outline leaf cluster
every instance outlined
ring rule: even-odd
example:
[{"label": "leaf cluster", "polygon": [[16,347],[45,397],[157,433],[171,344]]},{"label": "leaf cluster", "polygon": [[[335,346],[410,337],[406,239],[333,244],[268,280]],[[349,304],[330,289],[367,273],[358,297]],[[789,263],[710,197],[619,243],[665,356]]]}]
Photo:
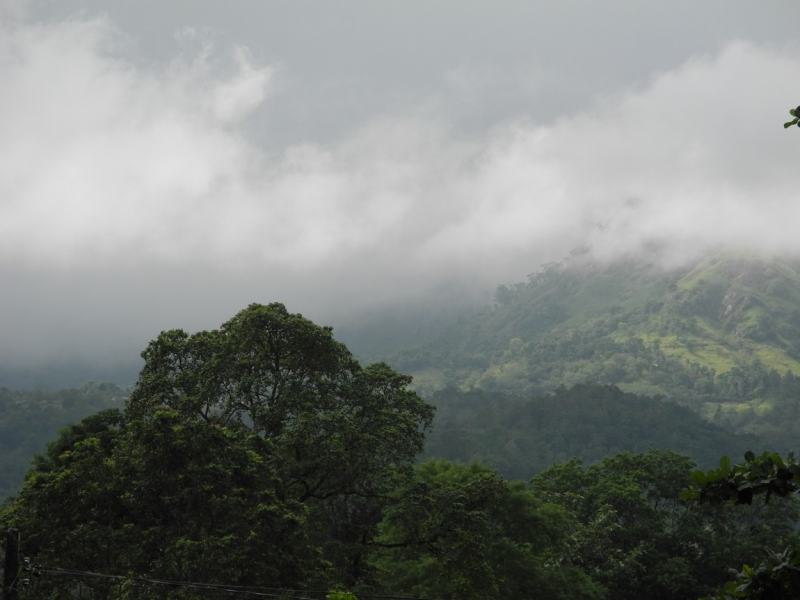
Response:
[{"label": "leaf cluster", "polygon": [[786,547],[782,552],[776,552],[768,548],[764,549],[768,558],[754,567],[744,564],[741,570],[731,569],[731,573],[735,576],[734,580],[728,582],[718,590],[712,600],[734,600],[740,598],[754,598],[766,600],[790,598],[796,598],[800,593],[800,547]]},{"label": "leaf cluster", "polygon": [[[695,503],[723,507],[727,504],[742,505],[752,505],[755,496],[763,494],[766,506],[773,495],[794,500],[800,488],[800,465],[791,451],[784,459],[777,453],[764,452],[760,457],[748,450],[743,462],[732,465],[728,456],[721,457],[719,468],[707,471],[694,471],[691,476],[692,482],[681,494],[682,499]],[[736,598],[775,599],[797,597],[800,592],[800,549],[795,541],[780,553],[765,547],[766,559],[753,563],[744,563],[741,570],[730,569],[734,578],[718,589],[714,599],[719,600],[732,600]]]},{"label": "leaf cluster", "polygon": [[800,127],[800,118],[798,118],[798,112],[800,112],[800,106],[796,107],[798,108],[793,108],[789,110],[790,114],[794,118],[788,122],[784,123],[784,128],[787,128],[796,124]]},{"label": "leaf cluster", "polygon": [[784,460],[778,453],[765,452],[757,457],[752,451],[748,451],[743,462],[732,465],[728,456],[724,456],[720,459],[719,468],[706,471],[696,470],[691,475],[692,482],[681,495],[683,500],[705,502],[718,506],[730,500],[738,504],[752,504],[754,496],[764,494],[767,503],[773,495],[785,497],[800,490],[800,465],[791,451]]}]

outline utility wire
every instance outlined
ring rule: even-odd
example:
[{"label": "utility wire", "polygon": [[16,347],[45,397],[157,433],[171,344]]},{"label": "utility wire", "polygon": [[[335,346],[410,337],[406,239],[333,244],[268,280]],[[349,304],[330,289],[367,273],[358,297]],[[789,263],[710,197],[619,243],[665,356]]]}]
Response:
[{"label": "utility wire", "polygon": [[[197,582],[162,580],[136,576],[127,576],[113,575],[70,569],[66,569],[53,567],[39,566],[40,572],[75,577],[87,577],[122,582],[132,582],[171,587],[180,587],[202,591],[200,590],[223,592],[228,596],[233,595],[244,597],[284,598],[291,600],[312,600],[305,596],[296,596],[286,592],[303,592],[299,590],[284,590],[277,588],[246,588],[242,586],[229,586],[221,584],[209,584]],[[267,589],[271,591],[281,593],[269,593],[255,590]]]},{"label": "utility wire", "polygon": [[[293,600],[312,600],[305,596],[296,596],[290,594],[320,594],[327,595],[331,591],[275,588],[256,586],[244,586],[155,579],[146,577],[114,575],[71,569],[41,565],[35,565],[40,572],[77,577],[88,577],[119,581],[137,582],[165,586],[191,588],[197,590],[217,591],[240,596],[282,598]],[[432,598],[359,593],[358,598],[372,598],[380,600],[441,600]]]}]

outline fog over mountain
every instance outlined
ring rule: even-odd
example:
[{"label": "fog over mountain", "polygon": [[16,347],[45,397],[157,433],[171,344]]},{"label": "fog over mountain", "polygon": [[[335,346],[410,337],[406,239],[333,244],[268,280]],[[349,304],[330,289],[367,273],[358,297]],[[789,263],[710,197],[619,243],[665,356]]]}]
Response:
[{"label": "fog over mountain", "polygon": [[250,302],[283,301],[290,309],[335,326],[377,307],[428,298],[485,303],[498,283],[522,279],[540,265],[586,246],[602,260],[644,255],[671,267],[724,243],[799,254],[797,172],[800,132],[781,128],[790,107],[800,102],[800,51],[793,39],[800,7],[780,2],[670,3],[669,7],[618,2],[582,3],[461,2],[317,3],[41,1],[0,3],[0,340],[0,367],[77,359],[103,363],[126,362],[163,328],[214,328]]}]

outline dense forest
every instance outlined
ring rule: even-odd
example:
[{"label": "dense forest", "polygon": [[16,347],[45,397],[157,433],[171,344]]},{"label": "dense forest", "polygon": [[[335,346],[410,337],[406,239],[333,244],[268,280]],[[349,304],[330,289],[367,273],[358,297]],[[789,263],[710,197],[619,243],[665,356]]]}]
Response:
[{"label": "dense forest", "polygon": [[800,600],[800,249],[795,172],[800,106],[779,126],[800,73],[797,33],[800,4],[785,2],[417,2],[0,0],[0,282],[0,600]]},{"label": "dense forest", "polygon": [[[800,564],[793,537],[800,516],[793,492],[800,470],[789,451],[800,427],[800,320],[800,276],[791,264],[721,252],[684,271],[665,272],[648,265],[596,265],[579,251],[562,263],[547,265],[524,283],[498,287],[495,304],[410,341],[407,327],[400,344],[382,353],[388,360],[363,366],[331,332],[278,305],[252,305],[216,330],[193,333],[165,331],[143,351],[144,367],[131,389],[95,382],[56,391],[0,388],[0,399],[2,526],[19,530],[22,554],[31,558],[25,593],[31,598],[376,597],[457,598],[617,598],[780,597],[797,584],[780,578]],[[745,569],[724,589],[731,567]],[[760,492],[778,501],[753,500]]]},{"label": "dense forest", "polygon": [[[679,499],[697,480],[694,459],[666,447],[697,450],[705,439],[710,453],[735,450],[755,441],[691,419],[687,408],[593,384],[558,389],[553,395],[527,400],[495,393],[443,390],[431,399],[441,405],[439,432],[431,434],[436,408],[409,387],[412,380],[381,362],[362,367],[331,332],[278,305],[251,305],[217,330],[188,334],[180,330],[164,332],[142,353],[146,363],[124,406],[101,410],[64,429],[35,461],[18,493],[0,513],[3,527],[18,529],[22,554],[30,558],[26,592],[32,598],[350,597],[487,598],[689,598],[711,593],[728,579],[728,567],[757,563],[762,546],[780,548],[790,543],[798,516],[796,502],[709,503]],[[119,390],[89,385],[82,393],[96,391],[113,403]],[[60,392],[62,411],[72,407],[70,393]],[[5,393],[22,407],[24,396]],[[499,434],[506,454],[496,454]]]},{"label": "dense forest", "polygon": [[[703,468],[714,466],[721,455],[740,456],[748,449],[761,449],[765,444],[754,434],[735,434],[722,427],[705,421],[689,408],[654,398],[625,393],[615,386],[602,386],[594,384],[557,389],[553,394],[532,398],[512,394],[479,390],[462,391],[452,387],[437,391],[426,399],[436,410],[431,428],[427,433],[425,449],[418,459],[439,458],[467,464],[474,461],[490,464],[505,478],[526,479],[554,464],[577,456],[591,464],[620,451],[641,452],[651,448],[670,449],[690,456]],[[129,392],[111,384],[90,382],[80,387],[49,392],[45,390],[10,390],[0,387],[0,436],[4,449],[0,467],[0,499],[13,495],[19,487],[34,455],[42,452],[64,426],[107,408],[122,408]]]},{"label": "dense forest", "polygon": [[755,435],[737,435],[701,419],[689,408],[655,399],[623,392],[614,386],[580,384],[569,389],[562,387],[550,395],[527,399],[516,395],[478,390],[463,392],[451,387],[435,393],[428,400],[437,407],[433,430],[427,436],[425,456],[463,462],[478,461],[490,464],[506,478],[527,479],[554,464],[579,456],[588,463],[595,463],[619,451],[638,453],[653,449],[668,449],[690,456],[703,468],[715,467],[722,455],[741,457],[749,449],[759,449],[764,445]]}]

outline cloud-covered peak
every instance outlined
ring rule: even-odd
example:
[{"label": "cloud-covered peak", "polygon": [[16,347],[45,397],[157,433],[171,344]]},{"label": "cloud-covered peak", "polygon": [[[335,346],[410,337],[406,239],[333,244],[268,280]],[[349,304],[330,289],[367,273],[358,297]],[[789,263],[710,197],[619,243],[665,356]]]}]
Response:
[{"label": "cloud-covered peak", "polygon": [[[669,70],[654,73],[649,82],[598,97],[581,109],[544,123],[531,110],[487,128],[465,129],[447,115],[447,98],[432,90],[430,102],[363,118],[334,140],[300,139],[274,152],[249,131],[255,114],[277,110],[273,98],[292,93],[289,74],[257,59],[243,46],[225,46],[192,29],[181,30],[177,55],[159,62],[136,56],[136,45],[107,18],[74,17],[64,21],[30,22],[5,14],[0,35],[0,270],[16,286],[0,303],[5,339],[18,339],[30,332],[9,315],[36,291],[30,272],[50,281],[71,272],[59,294],[96,271],[109,280],[100,297],[109,304],[126,305],[131,280],[142,290],[163,286],[163,268],[182,273],[181,284],[167,290],[177,300],[165,309],[154,294],[138,322],[193,302],[198,316],[205,306],[243,306],[252,301],[297,299],[304,309],[328,314],[422,294],[446,281],[484,290],[508,280],[519,280],[545,262],[566,256],[573,247],[586,246],[601,260],[650,253],[670,266],[721,244],[740,244],[800,254],[795,166],[800,134],[781,128],[789,107],[799,100],[800,61],[796,49],[735,42]],[[516,66],[502,73],[487,69],[476,84],[469,69],[443,71],[442,86],[467,90],[498,80],[509,90],[520,89],[534,71]],[[52,313],[54,322],[85,310],[67,303]],[[546,95],[546,78],[535,77],[537,93]],[[208,327],[227,316],[214,309]],[[221,283],[220,272],[239,284]]]}]

